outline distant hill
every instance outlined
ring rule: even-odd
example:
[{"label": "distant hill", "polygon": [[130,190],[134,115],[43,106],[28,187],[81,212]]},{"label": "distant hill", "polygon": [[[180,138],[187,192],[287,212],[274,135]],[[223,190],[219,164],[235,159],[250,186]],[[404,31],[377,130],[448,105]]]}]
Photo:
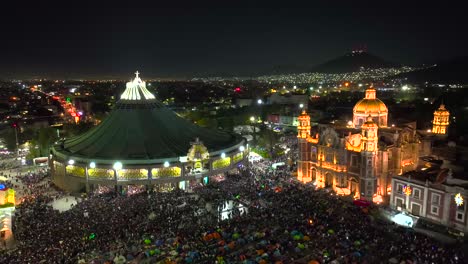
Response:
[{"label": "distant hill", "polygon": [[406,78],[411,82],[415,82],[419,83],[426,82],[434,83],[455,84],[468,84],[468,56],[464,56],[438,62],[432,66],[419,70],[398,75],[397,77],[401,77]]},{"label": "distant hill", "polygon": [[360,67],[369,68],[382,68],[397,67],[398,65],[387,61],[379,57],[366,52],[351,52],[344,55],[326,62],[318,65],[309,70],[309,72],[330,73],[343,73],[359,71]]}]

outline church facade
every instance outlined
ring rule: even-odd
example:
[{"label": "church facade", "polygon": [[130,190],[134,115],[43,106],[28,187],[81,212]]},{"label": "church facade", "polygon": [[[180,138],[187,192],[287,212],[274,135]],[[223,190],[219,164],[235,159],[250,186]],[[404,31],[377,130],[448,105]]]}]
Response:
[{"label": "church facade", "polygon": [[431,155],[431,141],[423,137],[416,129],[416,123],[406,124],[398,127],[392,126],[388,128],[388,110],[384,103],[376,97],[376,90],[372,88],[366,90],[365,97],[357,103],[353,110],[353,122],[345,127],[341,127],[333,125],[320,125],[311,127],[309,115],[304,111],[298,118],[298,140],[299,152],[297,174],[298,180],[306,183],[311,182],[319,188],[332,188],[338,195],[353,195],[354,197],[378,203],[388,201],[391,191],[391,185],[392,176],[399,175],[408,171],[415,170],[420,157]]}]

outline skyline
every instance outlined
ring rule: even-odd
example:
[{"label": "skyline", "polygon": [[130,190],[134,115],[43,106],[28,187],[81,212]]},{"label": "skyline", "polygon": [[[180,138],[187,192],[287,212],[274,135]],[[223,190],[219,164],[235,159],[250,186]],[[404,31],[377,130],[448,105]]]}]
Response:
[{"label": "skyline", "polygon": [[0,19],[0,31],[5,37],[0,44],[0,50],[3,58],[0,62],[0,77],[5,78],[124,78],[137,69],[149,78],[186,77],[225,74],[254,76],[282,65],[302,65],[313,66],[349,52],[353,47],[366,45],[369,52],[392,62],[410,65],[433,62],[465,55],[468,39],[464,33],[468,27],[463,18],[463,9],[443,3],[436,5],[412,3],[402,6],[395,2],[393,6],[378,7],[373,3],[343,3],[337,6],[320,3],[308,7],[286,8],[272,5],[268,9],[256,6],[236,7],[205,5],[186,5],[182,8],[151,6],[144,4],[140,6],[121,6],[99,3],[84,3],[66,8],[59,5],[43,5],[35,3],[22,7],[10,2],[9,12]]}]

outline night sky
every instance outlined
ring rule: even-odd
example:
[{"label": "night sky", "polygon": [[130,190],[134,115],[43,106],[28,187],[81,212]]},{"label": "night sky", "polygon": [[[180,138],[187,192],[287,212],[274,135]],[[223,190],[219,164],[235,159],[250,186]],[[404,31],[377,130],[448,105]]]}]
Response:
[{"label": "night sky", "polygon": [[219,6],[220,1],[205,4],[189,5],[181,3],[172,7],[142,4],[133,1],[125,7],[111,2],[106,4],[94,2],[73,1],[74,5],[62,2],[54,5],[39,1],[34,4],[20,3],[15,5],[3,3],[0,19],[0,77],[9,78],[45,77],[50,78],[99,78],[114,77],[127,79],[138,68],[144,77],[183,77],[225,74],[255,75],[271,70],[274,66],[291,64],[314,65],[344,54],[359,45],[367,45],[369,52],[393,62],[408,64],[431,62],[467,54],[468,40],[468,25],[465,8],[443,1],[432,4],[427,1],[418,4],[393,1],[378,7],[379,2],[347,1],[343,4],[333,1],[334,5],[310,2],[309,6],[283,7],[289,3],[283,0],[278,5],[268,1],[261,5],[229,6]]}]

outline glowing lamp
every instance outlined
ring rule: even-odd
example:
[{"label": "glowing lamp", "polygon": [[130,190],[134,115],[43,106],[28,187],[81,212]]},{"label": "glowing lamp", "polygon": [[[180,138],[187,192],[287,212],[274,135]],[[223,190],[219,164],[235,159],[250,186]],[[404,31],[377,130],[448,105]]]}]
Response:
[{"label": "glowing lamp", "polygon": [[456,202],[457,206],[459,206],[463,205],[464,201],[464,200],[460,193],[458,193],[457,195],[456,193],[454,200],[455,198],[455,204]]},{"label": "glowing lamp", "polygon": [[240,146],[239,149],[242,153],[245,149],[245,147],[244,146]]},{"label": "glowing lamp", "polygon": [[170,163],[167,161],[164,162],[164,167],[166,167],[166,168],[170,166]]},{"label": "glowing lamp", "polygon": [[93,169],[96,167],[96,163],[94,162],[90,162],[89,167]]},{"label": "glowing lamp", "polygon": [[70,159],[68,162],[69,165],[72,165],[76,162],[72,159]]},{"label": "glowing lamp", "polygon": [[263,103],[264,102],[260,99],[258,99],[257,102],[259,105]]},{"label": "glowing lamp", "polygon": [[116,170],[121,170],[123,166],[122,163],[117,161],[117,162],[114,163],[113,168]]},{"label": "glowing lamp", "polygon": [[221,155],[221,158],[225,158],[226,156],[225,152],[224,154],[223,152]]}]

